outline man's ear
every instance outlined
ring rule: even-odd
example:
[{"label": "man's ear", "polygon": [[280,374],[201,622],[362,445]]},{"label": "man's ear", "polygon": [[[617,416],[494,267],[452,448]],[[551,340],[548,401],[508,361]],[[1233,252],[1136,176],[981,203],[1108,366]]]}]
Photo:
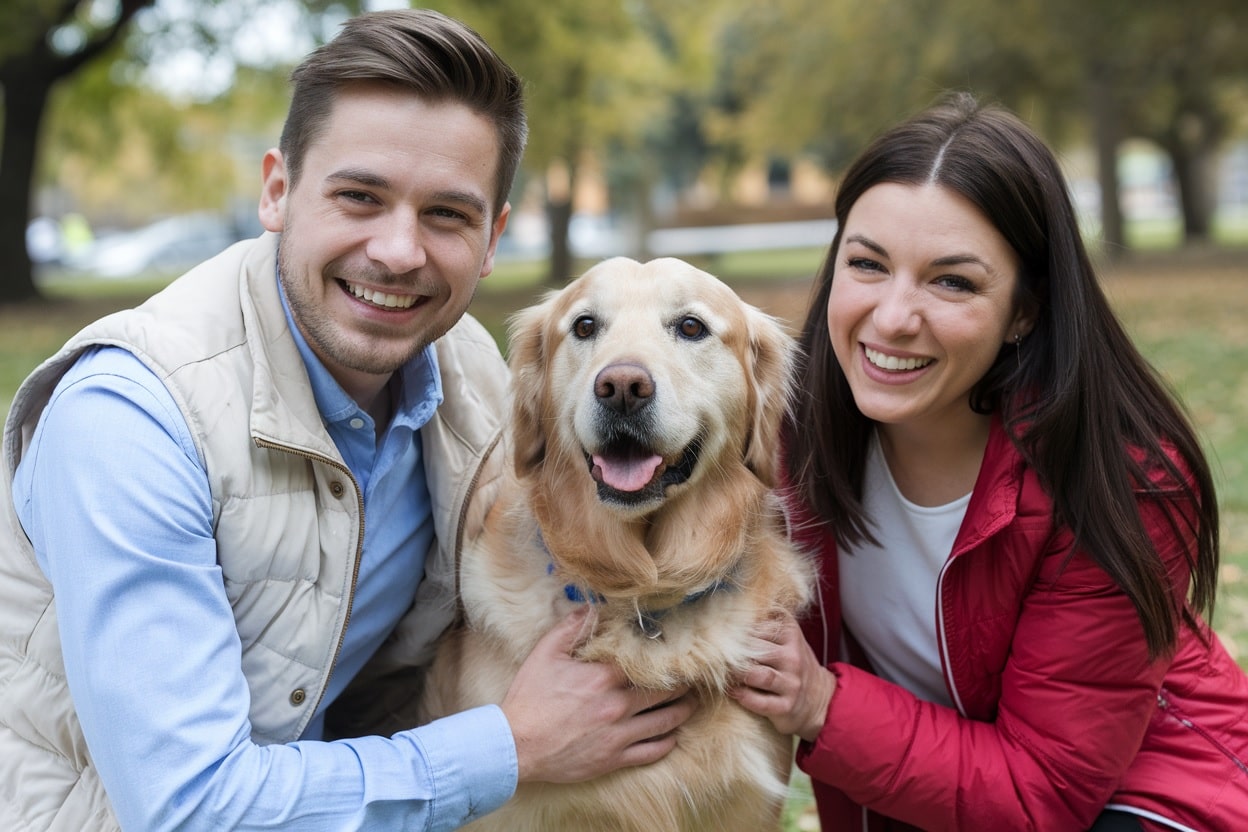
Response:
[{"label": "man's ear", "polygon": [[480,277],[484,278],[490,274],[494,267],[496,251],[500,239],[507,225],[511,209],[510,203],[506,202],[491,226],[491,236],[482,268]]},{"label": "man's ear", "polygon": [[265,154],[262,161],[262,188],[259,201],[258,214],[262,227],[269,231],[280,232],[284,229],[286,198],[290,186],[283,156],[277,148],[271,148]]}]

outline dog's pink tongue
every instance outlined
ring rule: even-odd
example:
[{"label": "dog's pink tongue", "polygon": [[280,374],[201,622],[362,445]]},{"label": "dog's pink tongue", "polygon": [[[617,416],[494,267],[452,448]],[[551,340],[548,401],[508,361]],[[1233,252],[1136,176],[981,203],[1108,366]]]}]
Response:
[{"label": "dog's pink tongue", "polygon": [[662,457],[655,455],[646,458],[608,459],[595,455],[592,459],[595,478],[618,491],[631,492],[640,490],[652,480],[658,467],[662,464]]}]

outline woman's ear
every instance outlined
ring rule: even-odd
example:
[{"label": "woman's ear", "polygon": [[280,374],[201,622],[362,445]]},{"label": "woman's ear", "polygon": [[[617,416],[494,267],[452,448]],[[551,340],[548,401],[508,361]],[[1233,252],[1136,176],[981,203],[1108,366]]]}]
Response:
[{"label": "woman's ear", "polygon": [[1006,332],[1006,343],[1012,345],[1019,342],[1031,333],[1035,325],[1038,312],[1035,302],[1022,302],[1019,306],[1011,323]]}]

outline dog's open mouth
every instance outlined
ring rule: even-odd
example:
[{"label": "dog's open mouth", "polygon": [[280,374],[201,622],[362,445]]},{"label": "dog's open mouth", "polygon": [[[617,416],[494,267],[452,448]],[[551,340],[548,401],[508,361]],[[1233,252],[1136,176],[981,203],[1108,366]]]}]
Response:
[{"label": "dog's open mouth", "polygon": [[701,445],[700,439],[687,446],[675,459],[669,461],[631,438],[621,438],[594,454],[585,454],[591,475],[597,484],[599,499],[604,502],[613,502],[633,506],[663,499],[667,487],[688,481],[696,465]]}]

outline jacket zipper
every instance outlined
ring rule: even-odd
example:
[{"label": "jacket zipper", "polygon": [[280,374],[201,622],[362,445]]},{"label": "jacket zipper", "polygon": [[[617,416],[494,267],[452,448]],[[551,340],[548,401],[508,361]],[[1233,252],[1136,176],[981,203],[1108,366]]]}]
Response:
[{"label": "jacket zipper", "polygon": [[361,563],[365,519],[363,499],[358,483],[346,465],[326,456],[318,455],[255,437],[257,447],[288,453],[315,462],[323,463],[342,472],[351,483],[356,495],[359,523],[359,528],[345,615],[330,663],[322,680],[317,700],[308,714],[315,714],[322,702],[345,640],[345,636],[352,614],[354,597]]},{"label": "jacket zipper", "polygon": [[1161,687],[1157,697],[1157,704],[1160,709],[1184,727],[1196,733],[1228,759],[1243,772],[1248,775],[1248,765],[1233,752],[1211,735],[1203,728],[1184,716],[1169,700],[1167,688]]},{"label": "jacket zipper", "polygon": [[938,645],[944,678],[954,704],[959,714],[965,718],[966,712],[958,691],[948,650],[948,641],[946,629],[945,610],[943,602],[943,590],[946,574],[956,558],[952,556],[946,560],[938,576],[936,591],[936,606]]}]

